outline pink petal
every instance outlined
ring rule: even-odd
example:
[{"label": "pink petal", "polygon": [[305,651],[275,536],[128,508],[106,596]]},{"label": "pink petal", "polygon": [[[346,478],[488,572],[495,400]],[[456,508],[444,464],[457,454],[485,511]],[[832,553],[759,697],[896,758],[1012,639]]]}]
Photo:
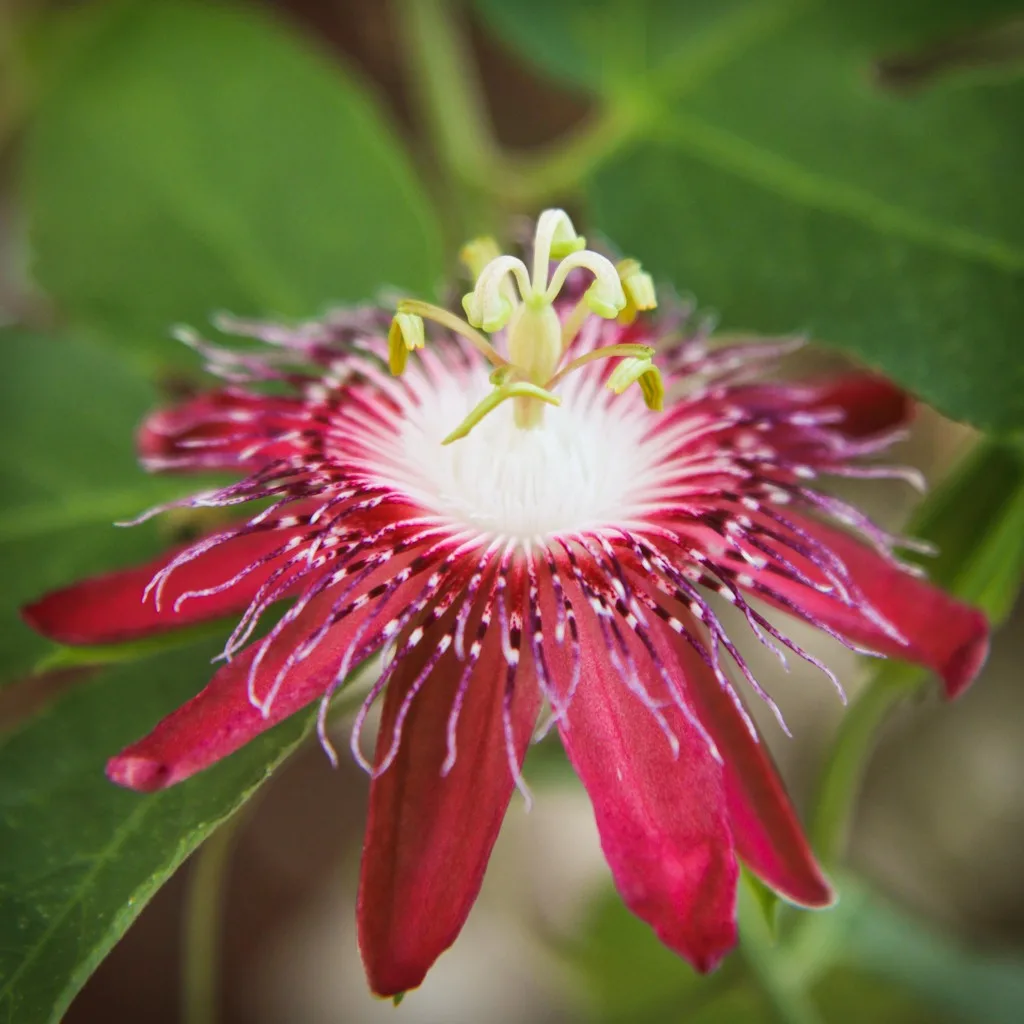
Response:
[{"label": "pink petal", "polygon": [[143,593],[154,576],[190,545],[176,547],[146,565],[94,577],[50,593],[22,609],[23,618],[34,630],[62,644],[81,645],[118,643],[199,623],[245,610],[259,586],[282,561],[281,557],[266,562],[229,588],[214,595],[189,598],[175,611],[175,600],[185,592],[213,586],[231,579],[244,567],[263,558],[285,543],[281,532],[271,531],[238,537],[213,548],[173,571],[164,587],[159,609],[152,593],[144,602]]},{"label": "pink petal", "polygon": [[[663,631],[686,680],[688,695],[693,707],[724,759],[723,773],[730,825],[740,858],[771,887],[792,902],[809,907],[823,907],[834,903],[834,893],[820,870],[766,747],[748,726],[730,697],[703,659],[685,639],[668,628]],[[673,608],[696,637],[702,633],[692,616]]]},{"label": "pink petal", "polygon": [[[867,600],[908,642],[901,645],[860,609],[768,569],[759,572],[745,566],[750,576],[770,586],[802,610],[809,622],[821,621],[848,639],[883,653],[927,667],[942,676],[948,697],[958,696],[980,672],[988,652],[989,626],[982,612],[953,598],[935,586],[890,564],[878,552],[843,532],[791,513],[788,517],[833,552],[844,562],[852,579]],[[792,558],[811,579],[824,580],[823,574],[804,559]]]},{"label": "pink petal", "polygon": [[[458,721],[456,762],[446,777],[440,772],[447,755],[447,727],[464,665],[448,649],[411,705],[403,726],[397,759],[371,783],[369,814],[358,899],[359,942],[371,989],[384,997],[418,987],[431,965],[456,939],[476,898],[514,786],[503,733],[502,710],[506,668],[496,625],[487,633],[480,658],[471,677]],[[428,634],[388,686],[377,748],[378,764],[390,747],[398,711],[428,654],[435,650],[442,631],[439,627]],[[522,761],[539,709],[539,694],[531,667],[526,659],[520,662],[511,712],[517,758]]]},{"label": "pink petal", "polygon": [[[722,773],[699,733],[673,705],[661,709],[681,748],[674,759],[668,738],[612,664],[600,628],[579,594],[573,600],[581,624],[582,679],[560,728],[563,744],[593,803],[602,846],[621,896],[632,911],[651,925],[660,939],[701,971],[712,970],[736,941],[735,900],[738,869],[727,815]],[[642,649],[635,651],[639,680],[649,693],[665,695],[665,686]],[[565,661],[553,650],[550,660],[564,678]],[[669,665],[681,690],[687,686],[676,665]]]},{"label": "pink petal", "polygon": [[[260,644],[252,644],[215,674],[212,680],[198,695],[161,721],[152,732],[108,761],[107,774],[112,781],[134,790],[149,791],[165,788],[191,776],[237,750],[247,742],[323,695],[335,680],[342,659],[354,639],[362,646],[377,630],[361,628],[377,607],[373,601],[339,621],[309,655],[290,668],[266,715],[251,703],[248,690],[249,670]],[[279,634],[259,663],[254,689],[258,698],[268,694],[287,658],[305,638],[322,624],[336,596],[329,592],[315,599]],[[376,620],[382,623],[402,609],[422,587],[422,579],[415,577],[396,589]],[[394,570],[387,566],[367,579],[365,591],[386,580]]]}]

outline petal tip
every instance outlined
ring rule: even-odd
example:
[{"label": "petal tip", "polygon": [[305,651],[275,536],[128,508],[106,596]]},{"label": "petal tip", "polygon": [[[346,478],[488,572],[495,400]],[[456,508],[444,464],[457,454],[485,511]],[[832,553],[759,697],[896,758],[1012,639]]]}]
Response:
[{"label": "petal tip", "polygon": [[152,792],[165,788],[175,781],[170,766],[162,762],[136,755],[120,755],[109,760],[106,769],[107,778],[118,785],[139,792]]},{"label": "petal tip", "polygon": [[418,988],[423,982],[429,968],[422,965],[396,959],[387,963],[371,962],[364,951],[363,961],[369,987],[373,996],[381,1000],[392,1000],[397,1006],[409,992]]},{"label": "petal tip", "polygon": [[990,634],[989,625],[984,615],[979,611],[972,611],[972,628],[968,639],[951,654],[943,668],[942,675],[945,685],[947,698],[953,699],[961,695],[980,673],[988,657]]},{"label": "petal tip", "polygon": [[796,907],[807,910],[827,910],[837,905],[839,901],[839,893],[827,878],[821,872],[816,872],[813,878],[805,879],[799,890],[777,891],[779,896],[787,902]]},{"label": "petal tip", "polygon": [[729,952],[733,950],[738,940],[737,926],[734,917],[724,922],[720,928],[697,935],[689,936],[685,946],[678,941],[665,942],[691,964],[696,972],[706,975],[718,969]]},{"label": "petal tip", "polygon": [[48,594],[18,609],[22,621],[34,631],[50,639],[60,639],[55,634],[50,621],[51,617],[48,613],[50,608],[52,595]]}]

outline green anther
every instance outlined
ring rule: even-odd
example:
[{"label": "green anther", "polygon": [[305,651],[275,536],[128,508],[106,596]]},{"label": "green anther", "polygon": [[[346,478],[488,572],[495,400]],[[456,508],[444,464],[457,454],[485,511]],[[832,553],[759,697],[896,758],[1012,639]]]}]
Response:
[{"label": "green anther", "polygon": [[402,314],[411,314],[435,322],[469,341],[493,366],[505,366],[507,362],[494,348],[486,337],[446,309],[416,299],[401,299],[397,305],[397,313]]},{"label": "green anther", "polygon": [[409,352],[424,346],[425,342],[424,322],[420,316],[414,314],[399,312],[393,318],[388,335],[388,356],[389,368],[394,376],[399,376],[404,372]]},{"label": "green anther", "polygon": [[653,280],[650,275],[643,271],[640,263],[632,258],[619,262],[616,266],[626,299],[626,305],[620,312],[617,319],[620,323],[629,324],[634,321],[639,311],[657,308],[656,294]]},{"label": "green anther", "polygon": [[476,291],[467,293],[463,298],[462,303],[468,322],[475,327],[492,334],[504,327],[513,311],[513,304],[496,289],[491,289],[482,300]]},{"label": "green anther", "polygon": [[500,404],[508,399],[519,398],[535,399],[558,407],[562,401],[554,394],[536,385],[520,381],[502,385],[493,391],[478,403],[465,419],[440,443],[447,445],[468,435],[475,426]]},{"label": "green anther", "polygon": [[575,252],[582,251],[586,246],[586,240],[584,236],[577,235],[570,237],[559,238],[557,235],[553,241],[550,252],[551,258],[556,260],[561,259]]},{"label": "green anther", "polygon": [[501,251],[496,240],[489,236],[482,236],[467,242],[460,251],[459,258],[468,271],[474,282],[478,279],[481,273],[490,262],[501,255]]},{"label": "green anther", "polygon": [[615,319],[626,304],[626,298],[620,286],[617,292],[606,287],[601,280],[596,280],[585,293],[585,299],[590,310],[605,319]]},{"label": "green anther", "polygon": [[573,253],[585,250],[586,239],[577,233],[569,217],[564,210],[550,209],[543,212],[538,219],[535,235],[533,285],[535,289],[542,291],[546,280],[548,261],[559,260]]},{"label": "green anther", "polygon": [[661,411],[663,407],[664,393],[664,384],[659,370],[649,358],[626,358],[619,363],[609,376],[606,386],[616,394],[621,394],[633,383],[639,383],[647,407],[655,411]]}]

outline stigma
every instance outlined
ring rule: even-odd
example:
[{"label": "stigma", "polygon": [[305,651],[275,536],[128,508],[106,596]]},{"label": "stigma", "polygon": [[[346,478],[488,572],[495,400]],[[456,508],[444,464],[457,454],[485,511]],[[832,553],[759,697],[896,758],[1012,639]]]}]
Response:
[{"label": "stigma", "polygon": [[[511,401],[514,426],[523,431],[542,427],[546,406],[561,406],[558,387],[570,373],[597,359],[618,358],[619,362],[605,383],[617,395],[634,383],[639,384],[648,408],[661,411],[664,391],[651,346],[627,343],[591,350],[574,359],[570,358],[574,341],[590,316],[629,323],[639,312],[656,308],[657,302],[653,281],[635,259],[614,264],[605,256],[588,248],[563,209],[548,209],[538,218],[532,249],[532,268],[518,257],[502,253],[492,238],[478,238],[465,246],[460,254],[474,281],[474,288],[463,297],[464,319],[443,308],[414,299],[400,300],[388,336],[389,367],[396,377],[404,371],[409,353],[423,347],[426,341],[424,320],[430,320],[468,340],[492,366],[489,391],[441,441],[444,446],[465,437],[486,417],[505,402]],[[592,281],[567,315],[560,316],[555,306],[571,272],[578,270],[590,273]]]}]

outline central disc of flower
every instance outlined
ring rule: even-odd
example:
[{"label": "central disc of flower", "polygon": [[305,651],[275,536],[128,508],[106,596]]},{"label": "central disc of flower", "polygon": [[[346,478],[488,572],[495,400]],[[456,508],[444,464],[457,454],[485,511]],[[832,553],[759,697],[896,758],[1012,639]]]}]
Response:
[{"label": "central disc of flower", "polygon": [[481,365],[472,370],[458,369],[438,383],[410,374],[417,402],[404,410],[388,461],[391,482],[424,508],[481,532],[525,544],[547,537],[631,518],[630,513],[642,500],[648,484],[657,484],[656,461],[642,442],[651,425],[640,401],[611,401],[597,374],[577,374],[565,384],[562,405],[547,409],[542,429],[523,429],[518,426],[512,402],[497,408],[457,444],[442,445],[451,418],[468,414],[492,389],[485,369]]},{"label": "central disc of flower", "polygon": [[[547,210],[539,216],[534,240],[532,272],[519,258],[501,254],[492,239],[480,239],[464,247],[463,259],[476,279],[474,289],[463,298],[466,321],[439,307],[412,299],[400,301],[388,338],[390,368],[396,376],[403,372],[410,352],[425,346],[424,318],[431,319],[468,340],[494,368],[485,387],[460,423],[440,440],[443,446],[464,438],[501,405],[511,399],[513,427],[529,432],[543,426],[546,406],[561,406],[561,396],[554,391],[570,373],[597,359],[614,358],[621,360],[604,383],[617,394],[637,382],[649,407],[660,411],[664,392],[651,347],[630,343],[614,344],[573,356],[573,344],[586,320],[592,315],[629,322],[640,309],[652,309],[657,305],[652,281],[636,261],[626,260],[614,266],[606,257],[587,248],[564,210]],[[589,271],[594,280],[568,314],[560,317],[554,305],[573,270]],[[500,335],[501,350],[485,335]],[[445,409],[439,410],[443,422],[450,422]],[[537,442],[539,452],[553,442]]]}]

